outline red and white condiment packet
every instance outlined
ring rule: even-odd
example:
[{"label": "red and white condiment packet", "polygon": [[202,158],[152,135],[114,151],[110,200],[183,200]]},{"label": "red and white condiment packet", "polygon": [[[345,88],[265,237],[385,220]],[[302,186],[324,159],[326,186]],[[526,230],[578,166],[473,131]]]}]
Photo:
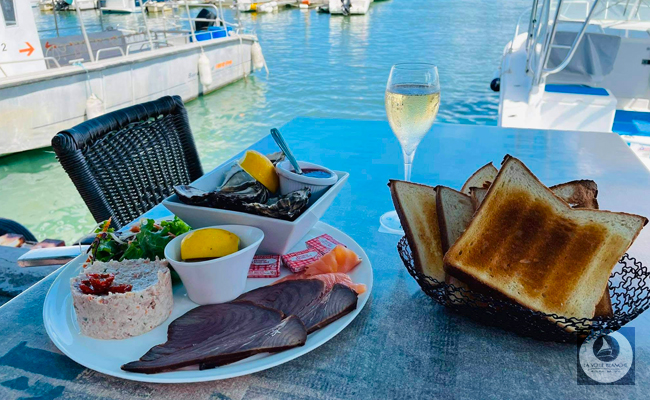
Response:
[{"label": "red and white condiment packet", "polygon": [[318,250],[321,254],[325,254],[329,252],[333,249],[338,245],[343,245],[341,246],[348,247],[343,244],[339,242],[326,233],[315,238],[311,239],[306,242],[307,248],[312,248]]},{"label": "red and white condiment packet", "polygon": [[248,278],[276,278],[280,276],[280,256],[276,255],[255,255],[252,261],[248,274]]},{"label": "red and white condiment packet", "polygon": [[317,250],[312,248],[307,249],[291,253],[282,256],[282,260],[285,266],[294,273],[298,273],[304,271],[307,266],[313,262],[321,258],[322,254]]}]

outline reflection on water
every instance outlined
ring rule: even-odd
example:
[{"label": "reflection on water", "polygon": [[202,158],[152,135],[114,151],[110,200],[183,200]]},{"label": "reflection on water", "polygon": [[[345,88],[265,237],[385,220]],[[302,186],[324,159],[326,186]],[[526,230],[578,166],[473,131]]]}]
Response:
[{"label": "reflection on water", "polygon": [[[271,74],[268,78],[261,72],[187,104],[191,124],[205,171],[209,170],[268,133],[270,127],[279,126],[298,116],[316,117],[385,119],[383,97],[390,66],[399,62],[418,61],[434,63],[439,66],[442,97],[438,121],[452,123],[497,124],[498,95],[490,91],[489,82],[498,65],[503,48],[512,35],[519,14],[530,5],[530,0],[394,0],[373,4],[366,16],[345,17],[292,10],[269,14],[243,14],[243,22],[258,33]],[[74,187],[57,162],[51,148],[0,158],[0,216],[14,219],[26,225],[39,239],[47,237],[74,240],[90,229],[94,222]],[[142,25],[141,15],[106,14],[99,25],[96,11],[86,11],[81,14],[92,32],[108,26],[135,29]],[[78,29],[67,29],[76,25],[75,13],[59,13],[57,21],[62,34],[79,34]],[[39,29],[54,29],[52,14],[36,12]],[[163,20],[151,14],[149,20],[154,27],[162,27]],[[54,31],[40,33],[43,38],[56,36]]]}]

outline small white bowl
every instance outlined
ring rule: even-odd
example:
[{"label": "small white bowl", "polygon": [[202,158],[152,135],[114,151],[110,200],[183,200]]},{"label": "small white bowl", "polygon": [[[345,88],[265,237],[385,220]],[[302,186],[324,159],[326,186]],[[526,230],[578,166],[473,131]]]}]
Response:
[{"label": "small white bowl", "polygon": [[[290,249],[294,247],[323,216],[335,199],[349,178],[349,173],[341,171],[336,171],[338,181],[294,221],[289,221],[241,212],[186,204],[182,203],[175,193],[163,201],[164,206],[194,229],[216,225],[240,225],[253,226],[261,229],[265,232],[265,237],[259,249],[260,254],[273,254],[282,255],[288,253]],[[233,162],[226,162],[195,181],[190,185],[205,191],[212,191],[222,183],[224,176],[231,168]]]},{"label": "small white bowl", "polygon": [[315,178],[297,174],[290,162],[287,160],[276,165],[276,171],[279,177],[280,189],[281,196],[308,186],[311,190],[310,204],[318,200],[323,193],[330,187],[336,183],[338,178],[336,173],[322,166],[307,162],[297,161],[301,169],[317,169],[325,171],[329,173],[331,177],[325,178]]},{"label": "small white bowl", "polygon": [[233,300],[243,293],[245,288],[248,272],[253,258],[264,237],[263,231],[259,228],[237,225],[222,225],[202,228],[207,229],[214,228],[226,230],[238,236],[240,240],[240,250],[227,256],[199,262],[185,262],[181,260],[181,242],[188,232],[175,238],[167,244],[164,251],[165,257],[180,277],[191,301],[201,305],[222,303]]}]

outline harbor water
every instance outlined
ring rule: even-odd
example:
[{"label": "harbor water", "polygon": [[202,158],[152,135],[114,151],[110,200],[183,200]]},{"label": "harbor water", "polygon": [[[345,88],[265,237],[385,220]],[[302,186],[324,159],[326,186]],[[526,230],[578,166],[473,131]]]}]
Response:
[{"label": "harbor water", "polygon": [[[196,140],[204,170],[208,171],[268,133],[271,127],[278,127],[296,117],[385,119],[384,91],[391,65],[402,62],[426,62],[438,65],[441,85],[441,104],[437,122],[496,125],[499,95],[489,89],[490,80],[499,64],[504,46],[511,39],[518,17],[530,4],[530,0],[392,0],[373,3],[368,14],[349,17],[336,16],[292,9],[270,14],[242,14],[242,23],[258,34],[271,75],[260,72],[187,104],[191,127]],[[58,238],[71,242],[88,232],[95,223],[72,183],[60,166],[51,149],[41,149],[0,158],[0,217],[13,219],[27,226],[39,239]],[[102,26],[136,29],[143,23],[140,14],[102,16]],[[77,34],[78,30],[64,28],[77,26],[76,13],[59,13],[57,22],[62,34]],[[40,30],[54,29],[53,14],[35,10],[37,24]],[[90,30],[101,30],[98,20],[99,11],[83,11],[83,17]],[[161,27],[161,17],[150,14],[150,23]],[[57,35],[52,30],[40,33],[43,38]],[[395,149],[395,157],[400,157],[399,149]],[[229,10],[226,17],[233,18]]]}]

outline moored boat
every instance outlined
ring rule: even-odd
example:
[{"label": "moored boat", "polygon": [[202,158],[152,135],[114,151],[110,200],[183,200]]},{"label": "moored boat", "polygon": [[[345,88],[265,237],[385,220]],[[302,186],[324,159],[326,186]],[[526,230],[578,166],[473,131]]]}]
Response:
[{"label": "moored boat", "polygon": [[[114,29],[101,32],[87,32],[80,17],[82,34],[43,39],[39,38],[31,8],[28,2],[15,2],[15,21],[4,21],[0,15],[0,40],[7,45],[7,51],[0,54],[0,155],[49,146],[51,138],[58,132],[97,115],[169,94],[180,95],[186,102],[244,77],[252,72],[252,52],[258,37],[244,32],[239,24],[226,22],[220,9],[216,5],[202,5],[212,16],[189,16],[190,30],[148,30],[146,17],[143,13],[144,29],[137,32]],[[6,23],[17,25],[7,30]],[[262,54],[257,50],[255,56]]]},{"label": "moored boat", "polygon": [[372,0],[329,0],[329,13],[335,15],[335,14],[348,15],[353,15],[366,14],[368,11]]},{"label": "moored boat", "polygon": [[140,0],[100,0],[100,8],[102,12],[109,13],[130,13],[141,12],[141,4]]},{"label": "moored boat", "polygon": [[38,7],[40,10],[41,11],[52,11],[54,8],[54,0],[42,0],[38,1]]},{"label": "moored boat", "polygon": [[175,3],[170,6],[166,1],[162,0],[147,0],[144,4],[146,11],[150,13],[171,12],[176,8],[179,6]]},{"label": "moored boat", "polygon": [[[521,15],[513,39],[505,47],[500,70],[490,86],[500,92],[499,125],[505,127],[531,128],[607,132],[615,132],[621,135],[646,165],[650,167],[650,83],[648,79],[650,64],[647,50],[650,46],[650,2],[639,0],[627,2],[534,0],[532,7]],[[528,28],[521,26],[528,16]]]}]

